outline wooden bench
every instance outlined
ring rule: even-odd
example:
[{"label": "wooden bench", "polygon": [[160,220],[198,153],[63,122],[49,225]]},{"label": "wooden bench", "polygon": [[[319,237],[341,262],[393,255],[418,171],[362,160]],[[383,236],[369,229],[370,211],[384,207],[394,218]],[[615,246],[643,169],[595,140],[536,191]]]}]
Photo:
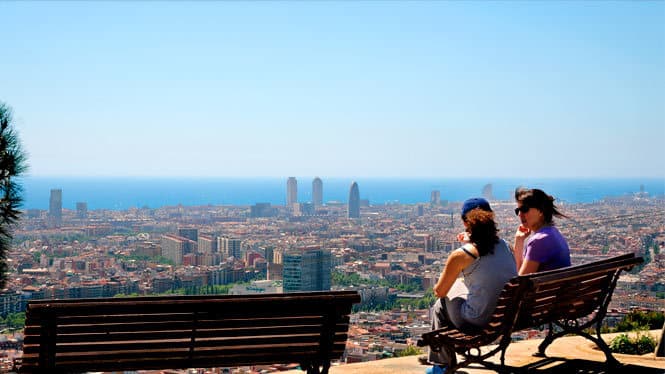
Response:
[{"label": "wooden bench", "polygon": [[[546,348],[557,338],[567,334],[577,334],[594,342],[605,354],[609,364],[615,366],[619,364],[600,335],[600,329],[618,279],[622,271],[631,269],[635,265],[641,263],[643,259],[632,254],[627,254],[603,260],[555,270],[514,277],[504,287],[490,321],[485,327],[470,331],[461,331],[451,325],[423,334],[417,344],[422,347],[427,346],[436,351],[443,345],[451,347],[464,358],[447,372],[451,372],[474,363],[478,363],[489,368],[495,369],[496,365],[485,360],[501,351],[501,368],[505,368],[505,352],[511,341],[511,334],[517,331],[549,325],[549,333],[538,348],[537,356],[544,356]],[[480,348],[499,341],[497,345],[483,353]],[[590,328],[595,328],[596,337],[586,332]]]},{"label": "wooden bench", "polygon": [[327,373],[331,359],[339,359],[344,353],[352,304],[361,301],[356,291],[321,292],[247,295],[185,296],[54,300],[31,301],[27,307],[23,358],[19,373],[64,373],[94,371],[227,367],[283,363],[296,363],[309,373]]}]

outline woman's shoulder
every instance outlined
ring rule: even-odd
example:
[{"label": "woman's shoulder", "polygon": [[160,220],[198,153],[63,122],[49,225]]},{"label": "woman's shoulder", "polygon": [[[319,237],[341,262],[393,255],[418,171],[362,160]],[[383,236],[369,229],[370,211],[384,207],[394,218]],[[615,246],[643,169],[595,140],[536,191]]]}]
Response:
[{"label": "woman's shoulder", "polygon": [[478,253],[476,248],[471,244],[466,244],[454,250],[450,253],[449,258],[453,259],[457,261],[472,261],[478,258]]},{"label": "woman's shoulder", "polygon": [[533,241],[534,240],[541,240],[545,239],[552,237],[556,237],[561,236],[561,234],[558,229],[554,226],[550,225],[543,227],[531,235]]}]

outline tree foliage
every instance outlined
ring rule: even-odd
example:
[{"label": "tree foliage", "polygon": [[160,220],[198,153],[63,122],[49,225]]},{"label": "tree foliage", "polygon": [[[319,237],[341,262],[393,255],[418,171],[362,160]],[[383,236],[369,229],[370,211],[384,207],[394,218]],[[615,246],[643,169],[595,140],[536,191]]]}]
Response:
[{"label": "tree foliage", "polygon": [[14,129],[11,108],[0,101],[0,289],[4,288],[6,283],[8,268],[6,257],[12,242],[13,234],[13,229],[20,217],[20,207],[22,203],[22,189],[16,179],[27,170],[26,155],[23,151],[17,134]]},{"label": "tree foliage", "polygon": [[662,312],[654,311],[647,312],[636,310],[629,312],[616,326],[614,331],[618,332],[622,332],[640,330],[648,330],[659,329],[662,327],[665,320],[665,316]]},{"label": "tree foliage", "polygon": [[8,314],[6,318],[0,317],[0,329],[9,328],[7,329],[14,330],[23,329],[25,325],[25,315],[24,311],[19,313],[12,313]]}]

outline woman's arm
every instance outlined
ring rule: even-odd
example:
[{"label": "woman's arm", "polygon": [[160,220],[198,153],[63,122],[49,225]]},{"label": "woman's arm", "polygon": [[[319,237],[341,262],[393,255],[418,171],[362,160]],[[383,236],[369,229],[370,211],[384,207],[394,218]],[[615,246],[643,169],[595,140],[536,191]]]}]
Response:
[{"label": "woman's arm", "polygon": [[434,293],[438,298],[442,298],[446,296],[461,271],[475,260],[472,257],[460,250],[455,250],[450,255],[447,260],[446,264],[436,284],[433,288]]},{"label": "woman's arm", "polygon": [[523,264],[524,248],[524,244],[526,239],[530,233],[529,229],[522,225],[517,228],[515,235],[515,239],[513,248],[513,253],[516,263],[516,267],[519,271],[522,268]]},{"label": "woman's arm", "polygon": [[539,262],[531,260],[525,260],[520,268],[518,274],[521,275],[525,275],[537,272],[539,268],[540,264]]}]

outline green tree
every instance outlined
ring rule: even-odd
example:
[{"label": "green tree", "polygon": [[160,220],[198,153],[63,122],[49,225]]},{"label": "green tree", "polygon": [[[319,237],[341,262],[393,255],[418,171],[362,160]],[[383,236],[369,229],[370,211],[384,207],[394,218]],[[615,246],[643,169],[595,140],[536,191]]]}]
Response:
[{"label": "green tree", "polygon": [[0,101],[0,289],[4,289],[7,279],[8,266],[7,261],[7,254],[12,242],[13,234],[13,229],[20,217],[20,207],[22,203],[22,189],[15,179],[27,170],[26,155],[23,151],[17,134],[14,129],[11,108]]},{"label": "green tree", "polygon": [[423,350],[414,345],[408,345],[405,349],[397,353],[397,357],[403,357],[408,356],[419,355],[423,353]]},{"label": "green tree", "polygon": [[646,330],[659,329],[665,321],[665,315],[661,312],[656,311],[646,312],[635,310],[625,316],[616,326],[615,331],[618,332],[622,332],[646,329]]}]

